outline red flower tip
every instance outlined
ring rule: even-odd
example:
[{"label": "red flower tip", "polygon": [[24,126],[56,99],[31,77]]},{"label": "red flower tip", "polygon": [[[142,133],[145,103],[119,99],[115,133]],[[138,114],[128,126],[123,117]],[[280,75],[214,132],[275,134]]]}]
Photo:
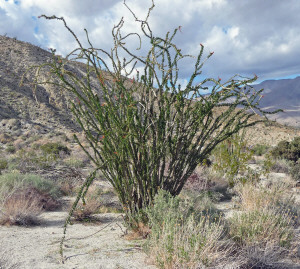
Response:
[{"label": "red flower tip", "polygon": [[116,152],[114,152],[114,154],[119,154]]},{"label": "red flower tip", "polygon": [[201,45],[199,46],[204,47],[202,43],[199,44]]},{"label": "red flower tip", "polygon": [[218,80],[221,81],[221,78],[219,76]]},{"label": "red flower tip", "polygon": [[260,96],[263,98],[264,98],[264,95]]},{"label": "red flower tip", "polygon": [[182,31],[182,26],[179,26],[178,28],[180,32],[182,32],[181,29]]},{"label": "red flower tip", "polygon": [[210,55],[213,55],[214,54],[214,50],[213,52],[210,52]]},{"label": "red flower tip", "polygon": [[104,139],[105,137],[103,134],[101,137],[100,135],[100,140]]}]

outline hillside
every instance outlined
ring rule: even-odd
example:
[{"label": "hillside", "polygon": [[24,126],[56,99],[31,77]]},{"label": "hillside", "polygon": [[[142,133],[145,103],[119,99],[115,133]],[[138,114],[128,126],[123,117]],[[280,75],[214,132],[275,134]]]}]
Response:
[{"label": "hillside", "polygon": [[[19,41],[8,37],[0,36],[0,132],[9,132],[13,130],[21,134],[25,130],[30,130],[37,133],[48,133],[56,130],[63,131],[80,131],[68,107],[68,100],[73,97],[68,93],[63,92],[55,86],[49,85],[38,86],[35,93],[32,82],[35,75],[33,71],[27,74],[23,85],[20,86],[21,75],[31,66],[36,66],[51,61],[51,53],[29,43]],[[253,127],[249,131],[249,143],[264,143],[273,145],[284,139],[290,140],[295,136],[300,134],[300,130],[283,126],[278,124],[274,124],[267,126],[264,123]],[[76,62],[66,64],[66,68],[77,74],[84,72],[84,64]],[[268,94],[264,100],[263,107],[268,106],[277,107],[277,103],[269,101]],[[280,95],[277,89],[280,86],[271,90],[274,100]],[[43,78],[50,76],[45,69],[39,74]],[[288,96],[296,94],[296,87],[290,91],[290,95],[286,95],[286,100],[291,99]],[[265,85],[268,91],[270,83],[257,85],[260,87]],[[93,87],[98,88],[97,81],[92,81]],[[279,104],[288,104],[288,100]],[[292,102],[290,107],[295,106]],[[300,78],[296,81],[300,82]]]},{"label": "hillside", "polygon": [[297,77],[293,79],[267,80],[260,83],[254,86],[257,90],[258,89],[264,88],[264,97],[261,101],[261,106],[269,109],[280,108],[285,111],[274,115],[269,116],[271,119],[283,124],[296,127],[300,127],[300,77]]}]

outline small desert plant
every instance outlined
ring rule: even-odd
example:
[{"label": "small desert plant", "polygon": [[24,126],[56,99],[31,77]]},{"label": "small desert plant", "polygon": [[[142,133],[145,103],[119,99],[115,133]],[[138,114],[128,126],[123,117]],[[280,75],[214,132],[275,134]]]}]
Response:
[{"label": "small desert plant", "polygon": [[298,162],[291,167],[290,171],[289,171],[292,178],[297,181],[300,181],[300,160],[298,160]]},{"label": "small desert plant", "polygon": [[270,146],[263,144],[259,144],[255,145],[252,149],[252,150],[254,154],[254,155],[259,156],[261,156],[268,152],[268,151],[270,148]]},{"label": "small desert plant", "polygon": [[70,150],[67,146],[61,145],[63,144],[50,142],[45,144],[44,144],[40,146],[41,151],[46,155],[54,155],[55,157],[59,157],[59,154],[62,153],[68,155],[70,155]]},{"label": "small desert plant", "polygon": [[245,132],[234,135],[225,141],[221,143],[216,147],[212,153],[213,160],[213,164],[212,166],[215,171],[225,176],[228,182],[231,187],[237,182],[242,179],[238,177],[238,175],[245,174],[249,173],[248,162],[253,158],[253,151],[247,146],[245,138]]},{"label": "small desert plant", "polygon": [[77,168],[83,168],[85,166],[85,162],[83,160],[76,158],[72,157],[68,157],[70,158],[64,159],[63,163],[64,161],[64,165],[65,164],[70,167]]},{"label": "small desert plant", "polygon": [[210,219],[209,216],[199,214],[199,218],[195,218],[194,213],[190,210],[189,206],[186,207],[178,197],[173,197],[168,193],[164,191],[159,191],[154,200],[154,205],[149,207],[146,211],[148,216],[151,231],[149,235],[145,246],[146,250],[160,268],[198,268],[201,266],[209,266],[215,264],[217,260],[224,256],[225,252],[221,240],[224,234],[224,228],[219,220]]},{"label": "small desert plant", "polygon": [[83,201],[77,204],[77,206],[72,215],[75,220],[78,221],[88,221],[92,219],[92,215],[98,213],[99,210],[102,204],[101,205],[100,194],[99,196],[100,191],[96,188],[90,188]]},{"label": "small desert plant", "polygon": [[231,238],[232,238],[241,245],[248,245],[273,243],[279,246],[285,247],[289,247],[292,240],[294,236],[293,226],[294,222],[292,216],[287,212],[283,213],[283,212],[277,210],[277,208],[261,208],[259,209],[249,210],[244,212],[236,213],[234,215],[229,221],[229,234]]},{"label": "small desert plant", "polygon": [[2,169],[3,170],[7,168],[8,166],[8,161],[5,159],[0,157],[0,174]]},{"label": "small desert plant", "polygon": [[286,174],[290,173],[290,172],[292,165],[293,162],[285,159],[275,159],[275,160],[270,169],[272,172],[281,173],[286,173]]},{"label": "small desert plant", "polygon": [[234,189],[237,194],[239,198],[238,206],[241,210],[246,211],[251,211],[265,209],[272,209],[276,208],[277,213],[288,214],[293,218],[296,223],[300,215],[300,212],[295,203],[295,197],[292,195],[286,193],[288,188],[292,187],[292,184],[288,182],[284,182],[280,181],[276,182],[270,182],[265,182],[265,185],[254,185],[249,183],[244,185],[240,184],[235,187]]},{"label": "small desert plant", "polygon": [[11,153],[11,154],[16,152],[16,149],[14,145],[12,144],[8,144],[6,148],[6,152]]},{"label": "small desert plant", "polygon": [[22,190],[16,189],[7,196],[5,198],[2,204],[0,212],[0,225],[16,225],[27,226],[36,225],[40,223],[38,216],[42,213],[42,207],[39,200],[34,196],[30,196],[26,195],[26,191]]}]

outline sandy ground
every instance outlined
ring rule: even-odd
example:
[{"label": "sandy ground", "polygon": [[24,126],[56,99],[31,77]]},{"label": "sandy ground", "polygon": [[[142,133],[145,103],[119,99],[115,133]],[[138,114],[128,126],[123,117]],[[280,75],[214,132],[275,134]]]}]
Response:
[{"label": "sandy ground", "polygon": [[99,215],[100,222],[96,224],[82,224],[76,223],[69,226],[65,243],[64,244],[64,253],[65,261],[63,265],[60,260],[59,249],[59,243],[62,236],[64,222],[67,212],[62,211],[58,212],[46,212],[41,215],[42,225],[28,228],[22,227],[0,227],[0,254],[3,251],[9,260],[18,263],[15,268],[25,269],[38,269],[65,268],[69,269],[73,268],[106,269],[123,269],[135,268],[152,269],[157,268],[150,264],[145,253],[143,253],[140,246],[142,242],[140,240],[132,241],[127,240],[122,237],[124,233],[125,229],[122,225],[122,219],[119,214],[108,213]]},{"label": "sandy ground", "polygon": [[[61,258],[59,254],[59,245],[62,237],[64,221],[68,213],[67,206],[63,210],[52,212],[46,212],[41,215],[42,225],[34,227],[16,227],[18,226],[6,227],[0,226],[0,269],[61,269],[82,269],[86,268],[93,269],[154,269],[156,268],[141,248],[143,240],[127,240],[123,237],[126,230],[123,224],[121,214],[109,213],[96,215],[99,221],[92,223],[76,223],[69,225],[66,238],[64,245],[64,255],[65,261],[62,265]],[[232,201],[224,201],[216,206],[224,212],[226,218],[230,217],[236,210]],[[287,176],[282,173],[271,173],[272,180],[287,181]],[[17,265],[14,267],[5,266],[1,268],[1,259],[3,256],[12,263]],[[300,188],[293,188],[291,195],[295,196],[297,202],[300,204]],[[71,202],[72,198],[66,198],[66,204]],[[297,237],[300,237],[300,227],[297,231]],[[289,268],[300,268],[297,264],[296,267],[286,267]]]}]

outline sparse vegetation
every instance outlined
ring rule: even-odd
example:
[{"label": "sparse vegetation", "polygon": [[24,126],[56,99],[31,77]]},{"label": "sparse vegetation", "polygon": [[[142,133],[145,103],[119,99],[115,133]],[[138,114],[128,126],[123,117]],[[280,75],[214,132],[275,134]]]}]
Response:
[{"label": "sparse vegetation", "polygon": [[[296,181],[300,180],[300,136],[291,142],[283,141],[269,153],[269,146],[261,144],[249,148],[241,130],[258,122],[248,112],[250,108],[257,112],[261,93],[246,87],[257,78],[249,79],[234,77],[226,82],[210,78],[195,84],[205,61],[211,57],[212,53],[202,60],[204,49],[201,44],[195,63],[195,68],[185,88],[178,84],[179,71],[177,67],[180,60],[186,57],[173,42],[178,29],[162,38],[154,36],[147,22],[151,8],[146,19],[140,21],[142,31],[152,46],[146,57],[136,55],[126,49],[126,35],[122,34],[123,19],[113,30],[114,48],[111,54],[93,48],[87,49],[83,48],[76,35],[64,24],[77,40],[79,47],[64,59],[57,56],[53,50],[53,62],[38,67],[38,73],[44,66],[57,75],[61,82],[53,82],[76,96],[71,101],[72,110],[84,132],[71,139],[63,133],[59,134],[53,130],[43,137],[27,134],[18,139],[13,135],[0,133],[0,141],[4,146],[0,158],[0,225],[17,225],[28,226],[40,224],[40,212],[57,208],[60,204],[58,200],[62,194],[73,196],[76,190],[78,194],[65,222],[64,235],[68,224],[74,221],[87,222],[92,220],[95,213],[122,212],[127,226],[145,240],[145,251],[159,268],[224,268],[233,261],[235,268],[271,268],[272,264],[291,256],[293,244],[298,244],[295,229],[300,224],[300,211],[289,190],[290,186],[281,180],[274,182],[262,177],[272,171],[289,173]],[[32,173],[56,170],[59,165],[83,172],[87,162],[81,158],[78,148],[83,150],[95,168],[85,181],[80,187],[63,176],[54,182]],[[82,71],[82,77],[68,71],[67,65],[70,60],[87,60],[86,75]],[[99,171],[111,184],[114,190],[103,191],[93,185]],[[229,213],[218,202],[228,194],[226,203],[234,203]],[[103,92],[96,92],[88,81],[96,81]],[[18,131],[18,120],[6,121],[13,126],[11,130]],[[207,89],[206,82],[212,90],[211,95],[204,96],[199,93]],[[119,51],[127,52],[130,58],[123,60],[119,59]],[[257,169],[249,168],[249,163],[255,155]],[[108,201],[107,197],[111,197],[117,195],[121,204]],[[135,72],[135,61],[144,66],[143,71]],[[0,266],[9,266],[5,259],[0,257]],[[54,81],[50,80],[37,82],[45,85]],[[73,141],[78,142],[76,154],[74,148]],[[64,19],[42,16],[47,19]],[[64,142],[58,142],[58,134]],[[248,101],[244,98],[251,93]],[[111,62],[103,61],[108,57]],[[271,154],[277,160],[271,160]],[[114,69],[109,70],[110,63]]]},{"label": "sparse vegetation", "polygon": [[54,182],[49,181],[42,178],[38,175],[30,174],[22,174],[16,171],[14,172],[3,173],[0,177],[0,197],[2,197],[8,193],[13,192],[17,189],[24,189],[30,187],[35,188],[39,191],[41,192],[49,195],[55,199],[59,198],[61,195],[61,193],[58,187]]}]

